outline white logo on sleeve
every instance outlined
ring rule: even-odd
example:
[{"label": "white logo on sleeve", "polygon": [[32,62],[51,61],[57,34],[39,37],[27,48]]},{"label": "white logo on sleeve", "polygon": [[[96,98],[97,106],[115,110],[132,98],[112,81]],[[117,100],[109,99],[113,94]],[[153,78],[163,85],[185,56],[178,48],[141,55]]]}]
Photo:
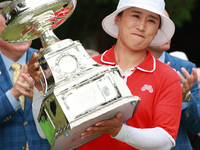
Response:
[{"label": "white logo on sleeve", "polygon": [[145,84],[141,89],[143,91],[147,90],[151,93],[153,93],[153,89],[151,85],[149,85]]}]

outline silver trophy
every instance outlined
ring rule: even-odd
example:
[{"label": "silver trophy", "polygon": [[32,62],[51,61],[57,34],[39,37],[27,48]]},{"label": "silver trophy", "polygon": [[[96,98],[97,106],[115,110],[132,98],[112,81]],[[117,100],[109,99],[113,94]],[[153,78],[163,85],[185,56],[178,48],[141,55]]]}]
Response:
[{"label": "silver trophy", "polygon": [[75,0],[15,0],[6,7],[5,7],[1,13],[5,18],[7,26],[0,35],[0,38],[8,42],[23,42],[35,39],[40,37],[43,47],[43,51],[39,54],[38,59],[43,75],[43,79],[41,79],[41,83],[43,90],[44,99],[39,113],[38,120],[47,138],[53,149],[60,150],[73,149],[100,136],[100,135],[85,139],[80,139],[80,133],[86,130],[87,127],[92,126],[99,121],[113,118],[118,112],[122,112],[122,115],[124,122],[131,118],[133,115],[141,98],[132,95],[116,67],[100,65],[94,61],[87,53],[82,45],[79,41],[72,41],[71,39],[59,40],[52,31],[69,18],[75,9],[77,1]]}]

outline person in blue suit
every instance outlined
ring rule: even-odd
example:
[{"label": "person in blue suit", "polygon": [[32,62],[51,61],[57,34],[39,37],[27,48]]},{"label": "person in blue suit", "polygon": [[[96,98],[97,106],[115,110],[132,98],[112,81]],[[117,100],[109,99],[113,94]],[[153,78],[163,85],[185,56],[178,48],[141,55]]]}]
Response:
[{"label": "person in blue suit", "polygon": [[[50,150],[50,144],[46,139],[42,139],[39,135],[37,131],[33,117],[32,110],[32,102],[26,96],[25,99],[24,108],[23,110],[20,102],[18,97],[22,95],[19,89],[24,86],[26,86],[26,84],[18,84],[17,82],[20,81],[23,83],[23,80],[25,80],[24,76],[28,76],[28,71],[26,71],[27,68],[25,64],[28,62],[33,53],[38,51],[30,47],[32,41],[21,43],[8,43],[0,39],[0,150]],[[14,62],[18,62],[22,66],[22,70],[15,84],[13,82],[13,76],[14,70],[10,68]],[[0,13],[0,34],[5,27],[5,22],[4,18]],[[33,90],[26,87],[27,91],[24,92],[30,94],[26,94],[30,96],[33,94]],[[2,3],[0,6],[2,9]]]},{"label": "person in blue suit", "polygon": [[[170,65],[178,74],[180,78],[181,82],[183,100],[182,107],[182,112],[180,124],[178,134],[176,141],[176,146],[171,149],[174,150],[192,150],[192,147],[187,134],[187,130],[188,130],[193,133],[196,134],[200,132],[200,103],[199,88],[197,78],[197,74],[196,65],[193,63],[189,61],[178,58],[167,53],[166,51],[170,49],[170,44],[171,40],[163,45],[159,46],[149,46],[148,48],[153,56],[157,59],[166,64]],[[168,16],[167,12],[165,12],[167,17]]]}]

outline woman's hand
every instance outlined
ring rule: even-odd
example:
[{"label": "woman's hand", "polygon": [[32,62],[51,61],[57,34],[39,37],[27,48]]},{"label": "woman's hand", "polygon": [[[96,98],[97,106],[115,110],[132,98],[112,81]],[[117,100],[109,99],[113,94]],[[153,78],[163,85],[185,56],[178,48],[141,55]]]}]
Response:
[{"label": "woman's hand", "polygon": [[114,118],[110,120],[106,120],[98,122],[93,126],[92,127],[88,127],[85,132],[81,133],[81,137],[82,139],[90,137],[97,135],[105,134],[109,134],[114,137],[118,134],[121,129],[123,123],[122,114],[120,113],[118,113],[115,118]]}]

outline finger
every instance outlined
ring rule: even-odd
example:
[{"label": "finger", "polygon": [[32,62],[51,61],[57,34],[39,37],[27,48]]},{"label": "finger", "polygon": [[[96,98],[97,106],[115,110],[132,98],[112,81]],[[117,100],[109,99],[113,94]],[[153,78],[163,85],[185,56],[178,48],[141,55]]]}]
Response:
[{"label": "finger", "polygon": [[187,81],[179,71],[177,71],[177,73],[183,85],[186,85],[187,83]]},{"label": "finger", "polygon": [[169,62],[167,62],[167,64],[169,67],[171,63]]},{"label": "finger", "polygon": [[20,90],[18,91],[22,94],[27,94],[23,96],[31,96],[29,94],[33,93],[33,82],[29,82],[31,83],[29,84],[26,82],[22,82],[18,81],[15,83],[19,86],[16,88]]},{"label": "finger", "polygon": [[81,134],[81,139],[82,139],[94,136],[95,135],[89,132],[84,132],[82,133]]},{"label": "finger", "polygon": [[82,132],[81,135],[81,136],[85,138],[86,137],[92,136],[92,133],[93,127],[89,127],[85,130],[87,131]]},{"label": "finger", "polygon": [[120,112],[116,115],[116,119],[121,120],[122,118],[122,113]]},{"label": "finger", "polygon": [[29,97],[33,96],[32,92],[33,94],[33,92],[25,90],[24,88],[19,86],[17,89],[18,92],[22,95]]},{"label": "finger", "polygon": [[[43,76],[41,70],[39,68],[39,63],[35,63],[37,64],[31,65],[29,66],[29,70],[28,71],[30,75],[34,80],[34,81],[38,82],[39,80],[38,76],[42,76],[41,77]],[[39,69],[36,69],[37,68]]]},{"label": "finger", "polygon": [[192,77],[192,80],[195,82],[196,81],[198,77],[197,70],[198,69],[194,68],[192,70],[192,75],[191,73]]},{"label": "finger", "polygon": [[34,63],[31,67],[31,69],[35,71],[39,71],[39,62]]},{"label": "finger", "polygon": [[23,66],[24,72],[25,74],[29,75],[28,70],[28,68],[26,64],[24,64],[24,68]]},{"label": "finger", "polygon": [[42,50],[43,52],[43,47],[42,49],[41,47],[37,53],[38,55]]},{"label": "finger", "polygon": [[23,89],[19,88],[17,88],[17,91],[22,95],[26,96],[27,97],[32,101],[33,95],[33,91],[29,92],[31,91],[28,92]]},{"label": "finger", "polygon": [[102,121],[95,123],[95,126],[101,127],[99,126],[105,126],[108,122],[108,120],[104,120],[106,121]]},{"label": "finger", "polygon": [[110,120],[106,120],[102,121],[96,123],[95,126],[104,126],[108,124],[109,122],[111,125],[113,121],[117,122],[115,121],[122,122],[123,122],[122,115],[122,113],[120,112],[115,116],[117,117]]},{"label": "finger", "polygon": [[105,134],[102,132],[103,128],[101,127],[96,127],[92,126],[94,127],[90,127],[86,129],[86,132],[81,133],[81,137],[84,138],[91,137],[96,135]]},{"label": "finger", "polygon": [[19,86],[16,88],[20,87],[23,91],[27,91],[29,88],[30,87],[28,83],[20,82],[22,81],[18,81],[15,83]]},{"label": "finger", "polygon": [[181,69],[181,70],[185,76],[188,81],[191,82],[190,74],[188,72],[183,66]]},{"label": "finger", "polygon": [[22,74],[23,79],[27,82],[29,86],[33,87],[34,83],[33,82],[34,80],[32,78],[25,74]]},{"label": "finger", "polygon": [[36,53],[33,53],[28,63],[27,64],[28,68],[30,68],[30,66],[36,62],[37,62],[38,53],[34,52]]}]

